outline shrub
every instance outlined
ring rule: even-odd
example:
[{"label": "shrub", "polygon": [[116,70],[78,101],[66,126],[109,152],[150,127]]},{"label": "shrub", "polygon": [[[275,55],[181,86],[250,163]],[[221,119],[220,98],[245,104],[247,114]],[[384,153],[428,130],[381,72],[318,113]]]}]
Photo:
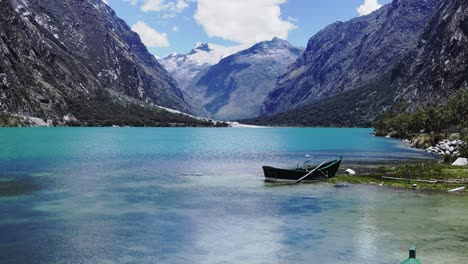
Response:
[{"label": "shrub", "polygon": [[[373,125],[376,130],[381,134],[390,134],[396,137],[406,138],[413,134],[428,133],[434,135],[442,134],[446,138],[452,133],[458,132],[462,138],[468,137],[468,89],[460,89],[457,93],[450,98],[446,103],[435,107],[427,107],[413,113],[406,113],[398,115],[384,115],[377,121]],[[438,142],[435,137],[432,141]]]}]

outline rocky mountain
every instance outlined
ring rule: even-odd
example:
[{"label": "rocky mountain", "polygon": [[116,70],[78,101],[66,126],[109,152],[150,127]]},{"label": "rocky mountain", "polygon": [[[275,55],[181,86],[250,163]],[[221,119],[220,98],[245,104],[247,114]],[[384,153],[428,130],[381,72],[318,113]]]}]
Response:
[{"label": "rocky mountain", "polygon": [[219,45],[198,42],[188,54],[178,54],[174,53],[159,60],[160,64],[165,68],[178,83],[180,88],[184,90],[193,85],[195,78],[199,73],[216,64],[223,58],[238,52],[244,48],[241,46],[226,47]]},{"label": "rocky mountain", "polygon": [[284,111],[300,106],[309,104],[355,89],[371,84],[398,64],[417,43],[420,35],[434,12],[440,0],[396,0],[369,15],[356,18],[346,22],[337,22],[327,27],[311,38],[304,53],[285,74],[280,77],[277,83],[277,87],[269,95],[262,108],[261,114],[265,115]]},{"label": "rocky mountain", "polygon": [[45,120],[52,120],[58,124],[71,120],[93,118],[97,120],[101,117],[96,114],[106,107],[114,106],[110,111],[131,112],[125,106],[143,107],[153,104],[189,112],[189,108],[175,82],[147,50],[136,33],[132,32],[126,23],[117,17],[112,9],[100,0],[1,0],[0,8],[0,111],[14,115],[38,117]]},{"label": "rocky mountain", "polygon": [[412,51],[392,73],[393,78],[392,85],[396,91],[396,102],[392,108],[395,112],[409,111],[413,111],[423,106],[433,106],[444,102],[455,90],[468,87],[468,1],[462,0],[444,0],[441,4],[422,34],[417,47]]},{"label": "rocky mountain", "polygon": [[239,52],[223,59],[217,64],[200,73],[196,78],[196,82],[194,86],[186,89],[185,92],[195,103],[203,106],[214,119],[229,120],[253,117],[257,115],[263,102],[266,97],[275,86],[276,80],[278,76],[285,72],[288,66],[296,60],[302,53],[303,49],[294,47],[287,41],[275,38],[270,41],[266,41],[258,43],[250,48]]},{"label": "rocky mountain", "polygon": [[415,46],[408,50],[404,57],[389,70],[373,80],[354,89],[326,98],[315,103],[302,106],[284,112],[248,121],[251,123],[267,125],[346,126],[370,126],[375,119],[384,113],[391,114],[398,114],[404,112],[412,112],[421,107],[438,105],[444,102],[459,89],[466,89],[468,85],[468,63],[466,59],[468,55],[468,2],[463,0],[442,0],[436,8],[433,15],[424,28],[419,36]]}]

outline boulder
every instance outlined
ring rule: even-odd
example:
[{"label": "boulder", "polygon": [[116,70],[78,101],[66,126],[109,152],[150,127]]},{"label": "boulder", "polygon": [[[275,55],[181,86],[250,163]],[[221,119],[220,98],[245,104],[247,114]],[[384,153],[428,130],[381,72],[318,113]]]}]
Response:
[{"label": "boulder", "polygon": [[355,171],[351,169],[347,169],[346,171],[345,169],[345,173],[350,175],[354,175],[357,173]]},{"label": "boulder", "polygon": [[444,143],[440,145],[439,148],[445,151],[449,149],[449,145],[446,143]]},{"label": "boulder", "polygon": [[466,158],[459,158],[454,162],[451,164],[454,166],[464,166],[468,165],[468,159]]}]

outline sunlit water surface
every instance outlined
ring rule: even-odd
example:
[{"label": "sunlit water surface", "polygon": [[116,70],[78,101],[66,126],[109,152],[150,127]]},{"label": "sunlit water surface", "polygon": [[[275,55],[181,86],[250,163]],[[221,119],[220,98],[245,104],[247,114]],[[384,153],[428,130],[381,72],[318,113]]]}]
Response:
[{"label": "sunlit water surface", "polygon": [[0,189],[0,263],[293,263],[398,263],[407,257],[407,248],[414,243],[418,248],[418,257],[425,263],[468,263],[468,196],[461,194],[430,193],[373,186],[354,186],[340,190],[325,184],[276,186],[264,183],[260,165],[294,166],[308,154],[317,162],[342,155],[345,161],[353,163],[390,160],[424,159],[431,158],[420,151],[410,149],[397,140],[372,137],[370,129],[183,129],[81,128],[43,129],[0,129],[0,181],[8,183],[9,189]]}]

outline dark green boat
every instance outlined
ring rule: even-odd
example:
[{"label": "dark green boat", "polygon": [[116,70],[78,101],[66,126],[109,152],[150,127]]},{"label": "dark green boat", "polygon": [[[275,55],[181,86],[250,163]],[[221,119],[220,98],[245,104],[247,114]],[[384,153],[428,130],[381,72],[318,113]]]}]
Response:
[{"label": "dark green boat", "polygon": [[264,173],[265,177],[265,181],[270,182],[280,183],[284,183],[313,182],[322,181],[335,176],[342,161],[342,156],[339,159],[331,161],[325,162],[317,166],[306,165],[307,161],[300,166],[294,169],[283,169],[266,166],[262,166]]}]

